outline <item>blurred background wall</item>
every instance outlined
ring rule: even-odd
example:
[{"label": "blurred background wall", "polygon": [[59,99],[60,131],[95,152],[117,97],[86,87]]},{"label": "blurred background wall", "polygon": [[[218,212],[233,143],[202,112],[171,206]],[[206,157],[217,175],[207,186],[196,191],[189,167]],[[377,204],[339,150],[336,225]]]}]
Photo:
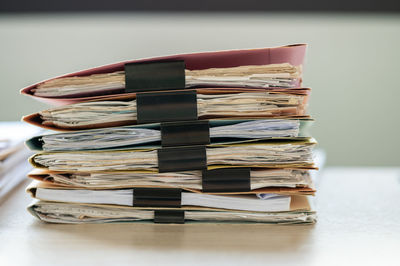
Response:
[{"label": "blurred background wall", "polygon": [[311,113],[316,120],[312,133],[326,151],[329,165],[400,166],[400,66],[400,16],[396,13],[296,13],[268,12],[229,12],[199,13],[183,12],[81,13],[0,13],[0,121],[19,120],[22,116],[48,107],[19,94],[19,89],[32,83],[65,73],[122,60],[185,52],[277,46],[294,43],[309,43],[305,68],[304,85],[312,88]]}]

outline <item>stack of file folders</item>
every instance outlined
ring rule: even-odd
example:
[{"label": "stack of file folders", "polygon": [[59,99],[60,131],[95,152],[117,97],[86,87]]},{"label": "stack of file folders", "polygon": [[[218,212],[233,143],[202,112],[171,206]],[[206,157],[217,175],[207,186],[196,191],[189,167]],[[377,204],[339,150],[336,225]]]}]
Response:
[{"label": "stack of file folders", "polygon": [[313,161],[312,150],[316,143],[310,136],[307,129],[312,121],[306,111],[310,88],[302,88],[302,68],[306,45],[292,45],[283,47],[186,54],[122,62],[73,73],[41,82],[23,89],[22,93],[56,106],[50,109],[26,116],[22,120],[40,127],[61,132],[31,138],[25,143],[37,153],[29,159],[35,169],[28,176],[34,180],[27,190],[36,200],[27,208],[34,216],[46,222],[67,223],[151,222],[162,223],[221,222],[251,222],[281,224],[314,223],[316,219],[315,211],[311,210],[307,196],[316,193],[309,172],[316,169]]}]

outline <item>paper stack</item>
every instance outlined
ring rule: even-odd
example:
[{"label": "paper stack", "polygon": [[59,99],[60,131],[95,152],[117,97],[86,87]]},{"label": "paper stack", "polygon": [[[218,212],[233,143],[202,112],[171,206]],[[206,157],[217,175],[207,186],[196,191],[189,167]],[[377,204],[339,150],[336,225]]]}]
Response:
[{"label": "paper stack", "polygon": [[255,222],[281,224],[315,223],[315,212],[310,209],[307,196],[316,193],[309,172],[315,168],[311,151],[316,143],[310,136],[307,129],[312,121],[307,113],[307,104],[310,88],[302,88],[302,68],[306,45],[290,45],[285,47],[187,54],[122,62],[70,74],[42,82],[23,89],[22,93],[55,105],[55,107],[24,117],[24,121],[45,128],[63,132],[34,137],[27,141],[28,148],[38,152],[29,159],[35,169],[28,176],[34,180],[27,190],[36,200],[28,209],[34,215],[43,221],[61,223],[155,222],[161,223],[210,222]]}]

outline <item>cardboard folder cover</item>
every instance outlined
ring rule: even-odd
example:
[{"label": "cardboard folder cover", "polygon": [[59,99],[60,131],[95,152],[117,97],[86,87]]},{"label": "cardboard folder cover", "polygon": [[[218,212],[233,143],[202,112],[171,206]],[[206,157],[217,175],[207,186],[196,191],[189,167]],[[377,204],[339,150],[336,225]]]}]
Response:
[{"label": "cardboard folder cover", "polygon": [[[71,199],[70,203],[76,203],[103,205],[100,203],[93,203],[97,201],[109,202],[105,205],[130,206],[136,208],[140,206],[135,207],[135,195],[132,201],[132,195],[131,195],[128,203],[120,196],[114,199],[111,199],[113,193],[119,190],[98,190],[100,192],[107,192],[102,199],[96,199],[95,195],[90,199],[86,196],[78,196],[82,189],[78,188],[62,187],[51,184],[35,181],[33,181],[27,188],[27,192],[34,198],[41,200],[47,200],[50,196],[51,201],[62,202],[69,202],[64,200],[70,192],[75,193],[74,191],[78,192],[77,196]],[[308,202],[303,200],[307,196],[295,195],[289,195],[290,202],[289,209],[283,208],[287,211],[309,210]],[[176,207],[170,206],[164,206],[169,209],[177,208],[185,210],[195,209],[198,210],[215,210],[222,209],[219,207],[208,207],[192,205],[191,204],[187,205],[184,203],[182,197],[182,203],[179,203]],[[231,195],[214,195],[222,200],[225,198],[238,199],[238,204],[242,200],[251,199],[254,205],[257,202],[262,203],[264,199],[259,199],[254,195],[243,195],[239,196]],[[198,195],[197,203],[202,204],[202,200],[206,201],[209,197],[206,195]],[[135,193],[135,188],[126,189],[127,194]],[[240,206],[231,205],[232,208],[225,208],[230,209],[241,210]],[[144,208],[150,209],[159,208],[165,208],[160,206],[160,207],[149,206]],[[80,197],[84,200],[86,198],[91,202],[79,202]],[[190,192],[186,192],[187,195],[195,195]],[[82,190],[86,192],[84,193],[96,190]],[[44,192],[49,190],[50,194],[44,193]],[[158,190],[163,191],[155,187],[154,190]],[[60,199],[56,196],[58,192]],[[103,198],[108,196],[111,198]],[[40,195],[38,194],[40,189]],[[149,189],[150,191],[154,189]]]},{"label": "cardboard folder cover", "polygon": [[[185,54],[134,60],[130,60],[89,69],[64,75],[49,80],[56,79],[62,77],[87,76],[95,74],[109,73],[124,70],[125,64],[138,63],[161,61],[183,60],[187,69],[192,70],[198,70],[214,68],[222,68],[243,66],[250,65],[266,65],[273,64],[288,63],[295,66],[299,66],[303,64],[306,48],[306,44],[298,44],[281,47],[239,50]],[[109,97],[96,94],[83,96],[78,94],[70,97],[65,97],[53,98],[34,96],[33,91],[41,84],[47,81],[43,81],[27,87],[21,90],[21,94],[29,95],[38,100],[46,102],[55,105],[60,105],[89,100],[99,100]],[[121,91],[124,95],[125,90]]]},{"label": "cardboard folder cover", "polygon": [[116,149],[124,149],[135,146],[145,146],[159,144],[163,147],[199,145],[230,143],[246,140],[257,139],[271,140],[282,139],[297,139],[310,137],[309,128],[313,122],[312,120],[282,119],[255,119],[239,120],[227,119],[225,120],[205,120],[187,121],[167,123],[157,123],[87,130],[42,135],[36,136],[26,141],[26,145],[32,150],[37,151],[66,151]]},{"label": "cardboard folder cover", "polygon": [[[259,140],[230,144],[212,144],[204,146],[189,146],[158,149],[154,147],[150,148],[144,148],[140,147],[123,150],[95,151],[78,151],[58,153],[59,152],[45,152],[36,154],[29,159],[34,167],[39,168],[60,171],[87,171],[92,172],[111,171],[115,170],[120,171],[128,171],[145,170],[151,172],[163,172],[211,169],[234,167],[279,168],[315,169],[312,157],[312,149],[316,142],[314,139],[302,139],[298,140],[285,140],[267,141]],[[201,155],[201,165],[196,164],[194,168],[186,169],[181,169],[192,159],[192,155],[194,159]],[[161,164],[168,164],[168,170],[164,171],[160,169]],[[178,155],[180,150],[191,157],[186,158]],[[200,153],[196,150],[201,148],[205,150]],[[164,156],[167,151],[172,157]],[[169,169],[172,167],[177,170]],[[195,147],[197,149],[192,152]],[[245,155],[242,151],[246,151]]]},{"label": "cardboard folder cover", "polygon": [[292,196],[289,211],[273,212],[257,212],[234,210],[229,210],[195,207],[186,207],[177,209],[132,207],[124,206],[93,204],[82,204],[63,202],[40,201],[36,200],[27,208],[32,215],[45,222],[56,223],[70,223],[74,224],[85,223],[124,223],[128,222],[151,223],[194,223],[198,222],[205,223],[257,223],[280,224],[311,224],[315,223],[316,219],[315,211],[311,210],[307,198],[302,196]]},{"label": "cardboard folder cover", "polygon": [[[114,189],[132,187],[123,182],[115,182],[114,184],[89,186],[85,184],[78,184],[62,183],[57,180],[69,179],[71,175],[78,175],[80,174],[90,176],[90,173],[59,172],[40,169],[33,169],[28,175],[28,177],[34,180],[40,181],[42,186],[57,187],[75,189],[80,188],[103,189]],[[309,184],[295,187],[294,186],[290,187],[278,186],[264,187],[247,191],[231,192],[206,192],[209,194],[248,194],[271,193],[286,195],[314,195],[316,190],[312,181],[311,178]],[[154,187],[163,188],[174,187],[176,186],[166,182],[163,186],[160,182],[155,185],[148,183],[152,185],[135,185],[135,187]],[[198,193],[203,193],[201,189],[196,189],[188,187],[187,188],[184,183],[178,187],[186,191]],[[262,169],[265,171],[274,171],[274,169]],[[119,175],[120,173],[116,172],[110,174]],[[53,176],[58,176],[56,181]],[[171,173],[172,177],[176,173]],[[128,177],[129,173],[127,173]]]},{"label": "cardboard folder cover", "polygon": [[[100,99],[85,101],[78,105],[72,104],[61,107],[57,107],[22,117],[22,120],[33,125],[47,129],[62,131],[67,131],[133,125],[140,123],[148,123],[191,120],[196,119],[202,120],[207,119],[226,119],[277,118],[309,118],[306,111],[307,104],[310,92],[310,88],[295,88],[277,89],[272,92],[266,93],[265,89],[227,88],[203,88],[184,92],[196,91],[198,99],[202,94],[206,99],[204,104],[196,103],[179,102],[169,101],[170,104],[156,104],[157,97],[152,97],[154,104],[138,106],[136,102],[137,98],[137,93],[131,93],[120,95],[111,95],[105,96]],[[87,122],[86,116],[81,117],[86,122],[78,125],[77,120],[67,123],[57,120],[52,112],[62,112],[64,117],[68,114],[79,116],[90,113],[94,119]],[[277,97],[284,97],[285,102],[277,105],[261,102],[263,98],[275,100],[273,99]],[[188,105],[193,105],[195,116],[186,118],[187,112],[183,112]],[[241,107],[250,106],[256,111],[259,105],[259,111],[246,112],[245,110],[241,111]],[[168,94],[179,94],[179,91],[158,93],[161,95]],[[249,100],[253,101],[258,98],[260,101],[245,105]],[[174,115],[166,116],[169,114],[176,114],[176,112],[181,113],[183,117]],[[150,112],[142,113],[147,110],[153,110]],[[221,97],[227,99],[222,102]],[[235,102],[233,103],[232,97],[235,97]],[[50,120],[46,119],[46,116],[50,116]],[[201,113],[210,109],[210,112]],[[67,121],[72,119],[69,115]],[[107,107],[113,105],[113,109]],[[116,106],[121,106],[122,110],[118,108]],[[142,121],[138,121],[142,115]],[[89,103],[93,106],[89,108]],[[212,99],[215,94],[215,100]],[[243,97],[243,103],[240,102]]]}]

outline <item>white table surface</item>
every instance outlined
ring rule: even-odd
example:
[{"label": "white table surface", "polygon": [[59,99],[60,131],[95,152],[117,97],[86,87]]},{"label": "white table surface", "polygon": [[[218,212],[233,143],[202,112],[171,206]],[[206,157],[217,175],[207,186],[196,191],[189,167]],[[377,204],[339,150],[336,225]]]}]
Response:
[{"label": "white table surface", "polygon": [[241,225],[194,224],[178,225],[133,224],[69,225],[46,224],[37,220],[25,210],[31,199],[24,193],[24,183],[0,204],[0,266],[39,265],[141,265],[145,264],[158,265],[317,265],[400,265],[400,168],[328,168],[319,176],[318,191],[314,201],[319,218],[317,223],[311,226]]}]

